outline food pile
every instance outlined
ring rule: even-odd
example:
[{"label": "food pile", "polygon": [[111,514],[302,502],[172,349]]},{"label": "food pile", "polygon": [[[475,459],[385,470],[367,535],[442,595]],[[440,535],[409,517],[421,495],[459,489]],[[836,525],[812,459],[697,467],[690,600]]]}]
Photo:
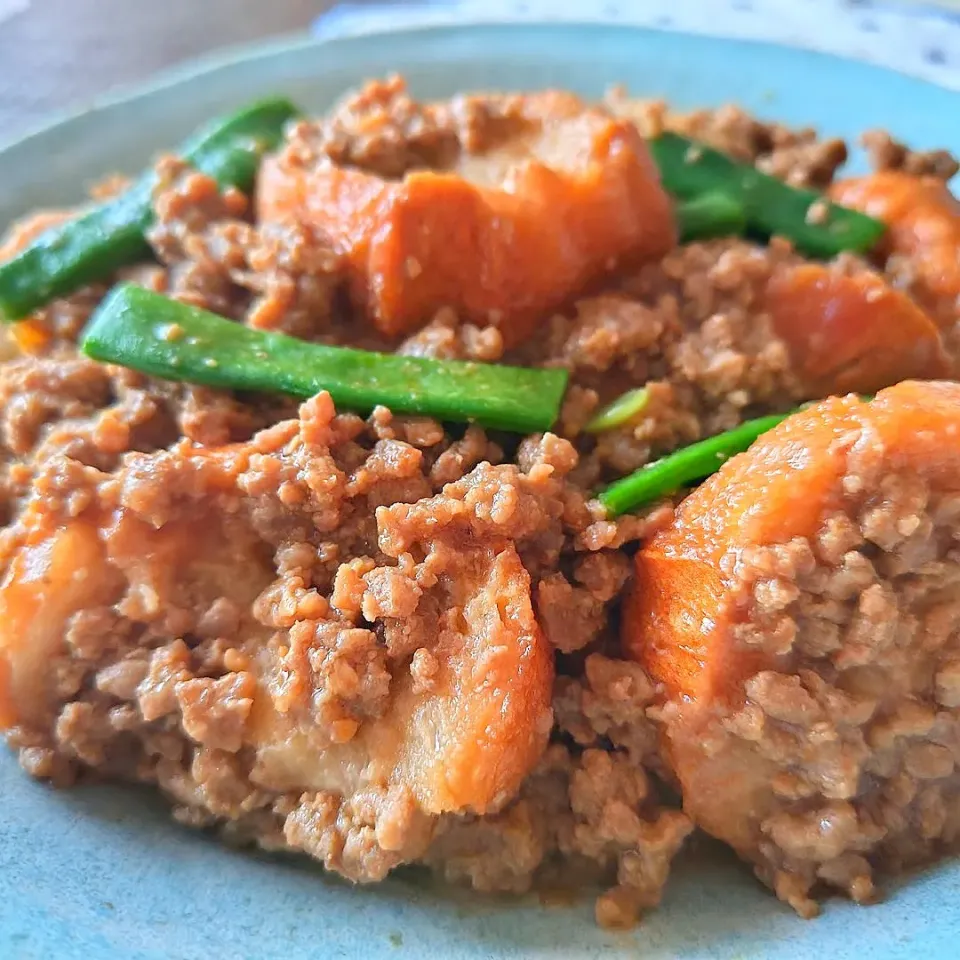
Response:
[{"label": "food pile", "polygon": [[0,311],[9,332],[0,369],[0,725],[27,772],[61,785],[88,776],[152,783],[170,799],[176,819],[272,850],[303,852],[354,882],[377,881],[407,863],[481,890],[522,894],[539,884],[604,885],[595,910],[601,925],[627,925],[660,900],[672,860],[696,828],[727,842],[782,899],[807,916],[830,889],[869,903],[881,876],[949,853],[960,833],[960,383],[960,206],[947,185],[957,166],[944,152],[916,153],[876,130],[866,138],[879,169],[837,182],[847,145],[753,119],[733,107],[687,114],[615,94],[595,105],[563,92],[466,96],[422,104],[395,78],[371,82],[316,120],[281,98],[264,100],[212,123],[134,181],[110,180],[79,210],[42,211],[13,226],[0,247]]}]

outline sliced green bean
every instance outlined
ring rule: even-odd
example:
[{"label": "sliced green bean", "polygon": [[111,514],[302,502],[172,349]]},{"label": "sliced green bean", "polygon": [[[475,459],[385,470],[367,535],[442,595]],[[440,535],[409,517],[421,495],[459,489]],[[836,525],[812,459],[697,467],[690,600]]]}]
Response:
[{"label": "sliced green bean", "polygon": [[748,449],[758,437],[784,420],[790,414],[776,414],[744,422],[734,429],[698,442],[648,464],[604,489],[598,497],[610,517],[619,516],[707,477],[715,472],[731,457]]},{"label": "sliced green bean", "polygon": [[[154,219],[153,194],[158,180],[151,168],[119,196],[96,205],[83,214],[46,231],[6,263],[0,265],[0,320],[18,321],[56,297],[65,296],[83,285],[109,278],[117,269],[148,257],[151,250],[143,234]],[[296,106],[284,98],[265,99],[205,126],[181,146],[178,152],[192,166],[216,179],[222,186],[233,186],[249,192],[264,154],[279,145],[286,123],[298,113]]]},{"label": "sliced green bean", "polygon": [[649,395],[646,388],[636,388],[625,392],[596,414],[584,427],[584,432],[591,433],[600,433],[626,424],[642,413],[649,401]]},{"label": "sliced green bean", "polygon": [[654,159],[658,166],[665,189],[682,200],[691,200],[718,192],[730,197],[744,208],[748,230],[763,237],[777,235],[789,238],[801,253],[828,259],[843,251],[867,252],[873,249],[885,231],[883,223],[862,213],[835,204],[815,191],[796,188],[707,146],[671,132],[665,132],[649,142]]},{"label": "sliced green bean", "polygon": [[274,392],[305,398],[325,389],[340,408],[364,413],[381,404],[395,412],[430,416],[449,421],[474,421],[488,427],[523,433],[548,430],[557,418],[569,374],[561,369],[537,369],[402,356],[314,344],[277,333],[258,331],[134,285],[119,285],[104,299],[84,333],[81,349],[95,360],[125,366],[154,376],[223,389]]},{"label": "sliced green bean", "polygon": [[744,206],[733,198],[722,192],[714,191],[677,204],[675,210],[680,242],[685,243],[722,236],[743,235],[746,230],[746,216]]}]

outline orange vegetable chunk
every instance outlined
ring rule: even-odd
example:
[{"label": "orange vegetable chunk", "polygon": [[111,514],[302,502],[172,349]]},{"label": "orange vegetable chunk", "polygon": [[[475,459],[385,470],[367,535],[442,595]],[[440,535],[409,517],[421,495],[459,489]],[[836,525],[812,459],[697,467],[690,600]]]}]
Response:
[{"label": "orange vegetable chunk", "polygon": [[842,181],[832,186],[831,197],[837,202],[862,211],[887,223],[886,252],[904,259],[911,264],[917,289],[927,307],[945,324],[953,324],[960,316],[960,202],[941,179],[933,177],[921,177],[899,171],[882,171],[866,176]]},{"label": "orange vegetable chunk", "polygon": [[60,225],[75,215],[73,211],[67,210],[40,210],[13,223],[4,235],[0,235],[0,263],[12,258],[36,239],[47,230]]},{"label": "orange vegetable chunk", "polygon": [[[817,911],[811,894],[826,884],[863,903],[874,899],[873,874],[936,858],[953,842],[960,807],[960,778],[945,746],[960,728],[960,698],[956,691],[960,572],[955,546],[960,530],[960,383],[904,381],[867,402],[853,395],[828,399],[791,416],[725,465],[681,503],[672,521],[636,554],[634,582],[622,617],[622,647],[662,685],[661,717],[664,753],[682,789],[685,810],[702,829],[731,845],[782,898],[807,917]],[[943,818],[933,821],[924,816],[934,789]]]},{"label": "orange vegetable chunk", "polygon": [[402,335],[427,323],[439,307],[451,306],[472,323],[498,326],[509,344],[530,336],[538,321],[622,261],[659,257],[676,242],[671,206],[645,144],[633,125],[586,106],[567,94],[545,93],[527,97],[521,122],[511,135],[480,155],[466,155],[451,171],[411,171],[401,180],[386,180],[367,172],[328,165],[306,170],[278,155],[263,164],[258,187],[258,215],[263,220],[299,219],[329,239],[349,264],[353,300],[386,335]]},{"label": "orange vegetable chunk", "polygon": [[[415,650],[399,654],[381,680],[388,688],[377,712],[323,722],[316,707],[338,682],[349,691],[353,668],[338,664],[332,637],[369,632],[334,613],[325,599],[315,598],[313,619],[305,618],[278,630],[261,597],[277,583],[276,543],[262,539],[256,520],[263,503],[244,489],[252,460],[278,469],[284,458],[307,443],[316,462],[327,450],[318,442],[334,409],[327,397],[304,404],[301,420],[282,423],[245,444],[203,449],[184,441],[169,450],[133,455],[71,515],[56,498],[37,492],[11,531],[8,566],[0,585],[0,731],[16,726],[39,738],[48,737],[71,694],[58,687],[63,665],[75,664],[69,633],[76,617],[118,612],[162,645],[179,642],[178,611],[227,603],[235,617],[226,636],[240,665],[233,675],[249,701],[249,719],[235,730],[235,747],[249,747],[252,781],[277,793],[313,790],[349,797],[370,790],[403,789],[424,815],[497,810],[512,798],[546,746],[552,719],[553,656],[533,613],[530,578],[512,542],[502,536],[473,535],[462,527],[463,515],[448,512],[448,524],[423,521],[431,539],[416,544],[424,553],[422,584],[411,593],[414,602],[389,614],[396,633],[419,639],[432,667],[426,679],[410,667]],[[443,512],[447,501],[439,497],[378,508],[381,523],[410,510]],[[390,585],[398,568],[370,563],[367,572]],[[367,604],[377,602],[373,586]]]},{"label": "orange vegetable chunk", "polygon": [[856,392],[869,393],[907,378],[936,378],[948,375],[949,366],[937,325],[907,295],[889,286],[879,275],[864,271],[850,276],[824,265],[809,263],[784,268],[773,276],[766,290],[766,309],[770,312],[775,332],[787,345],[798,376],[815,394]]}]

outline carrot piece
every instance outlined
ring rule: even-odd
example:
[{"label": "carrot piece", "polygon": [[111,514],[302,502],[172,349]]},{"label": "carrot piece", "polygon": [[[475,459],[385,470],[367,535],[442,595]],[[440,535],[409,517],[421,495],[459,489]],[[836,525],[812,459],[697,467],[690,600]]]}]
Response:
[{"label": "carrot piece", "polygon": [[899,171],[881,171],[871,175],[838,182],[831,190],[831,198],[844,205],[853,207],[884,221],[888,226],[886,251],[904,258],[912,264],[925,304],[945,323],[953,323],[958,318],[960,291],[960,202],[941,179],[930,177],[920,177]]},{"label": "carrot piece", "polygon": [[49,332],[42,323],[30,319],[21,321],[11,328],[11,336],[21,351],[27,354],[40,354],[50,343],[52,338]]},{"label": "carrot piece", "polygon": [[631,124],[583,107],[576,99],[548,93],[527,98],[525,118],[516,135],[482,155],[465,157],[459,169],[446,172],[413,171],[400,181],[389,181],[361,171],[330,166],[307,170],[276,156],[263,164],[258,189],[258,216],[263,220],[300,219],[328,238],[349,264],[353,299],[388,336],[404,334],[428,321],[439,306],[451,306],[474,323],[499,326],[509,344],[529,337],[538,320],[622,260],[658,257],[676,242],[672,210],[644,142]]},{"label": "carrot piece", "polygon": [[934,378],[948,376],[949,366],[937,325],[905,294],[892,288],[877,275],[866,271],[847,276],[820,264],[801,264],[777,272],[767,286],[765,305],[771,316],[776,334],[786,343],[800,378],[815,393],[873,392],[905,378]]}]

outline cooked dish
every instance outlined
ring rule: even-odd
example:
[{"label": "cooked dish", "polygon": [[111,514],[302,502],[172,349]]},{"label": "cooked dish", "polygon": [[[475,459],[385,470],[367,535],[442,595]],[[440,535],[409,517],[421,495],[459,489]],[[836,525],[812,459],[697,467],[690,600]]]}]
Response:
[{"label": "cooked dish", "polygon": [[599,105],[562,92],[467,96],[421,104],[397,78],[371,82],[316,120],[281,99],[265,100],[213,123],[135,180],[109,179],[77,210],[43,210],[12,226],[0,247],[2,518],[0,606],[0,727],[28,773],[61,786],[90,776],[155,784],[180,821],[267,849],[305,853],[353,882],[376,882],[407,863],[479,890],[521,894],[541,883],[596,886],[598,923],[626,926],[659,901],[673,858],[696,829],[728,843],[778,895],[806,917],[831,890],[870,903],[883,876],[950,853],[960,835],[960,293],[960,206],[947,185],[958,166],[945,151],[915,152],[878,130],[865,135],[875,172],[839,180],[846,144],[751,118],[733,106],[685,114],[614,91]]}]

